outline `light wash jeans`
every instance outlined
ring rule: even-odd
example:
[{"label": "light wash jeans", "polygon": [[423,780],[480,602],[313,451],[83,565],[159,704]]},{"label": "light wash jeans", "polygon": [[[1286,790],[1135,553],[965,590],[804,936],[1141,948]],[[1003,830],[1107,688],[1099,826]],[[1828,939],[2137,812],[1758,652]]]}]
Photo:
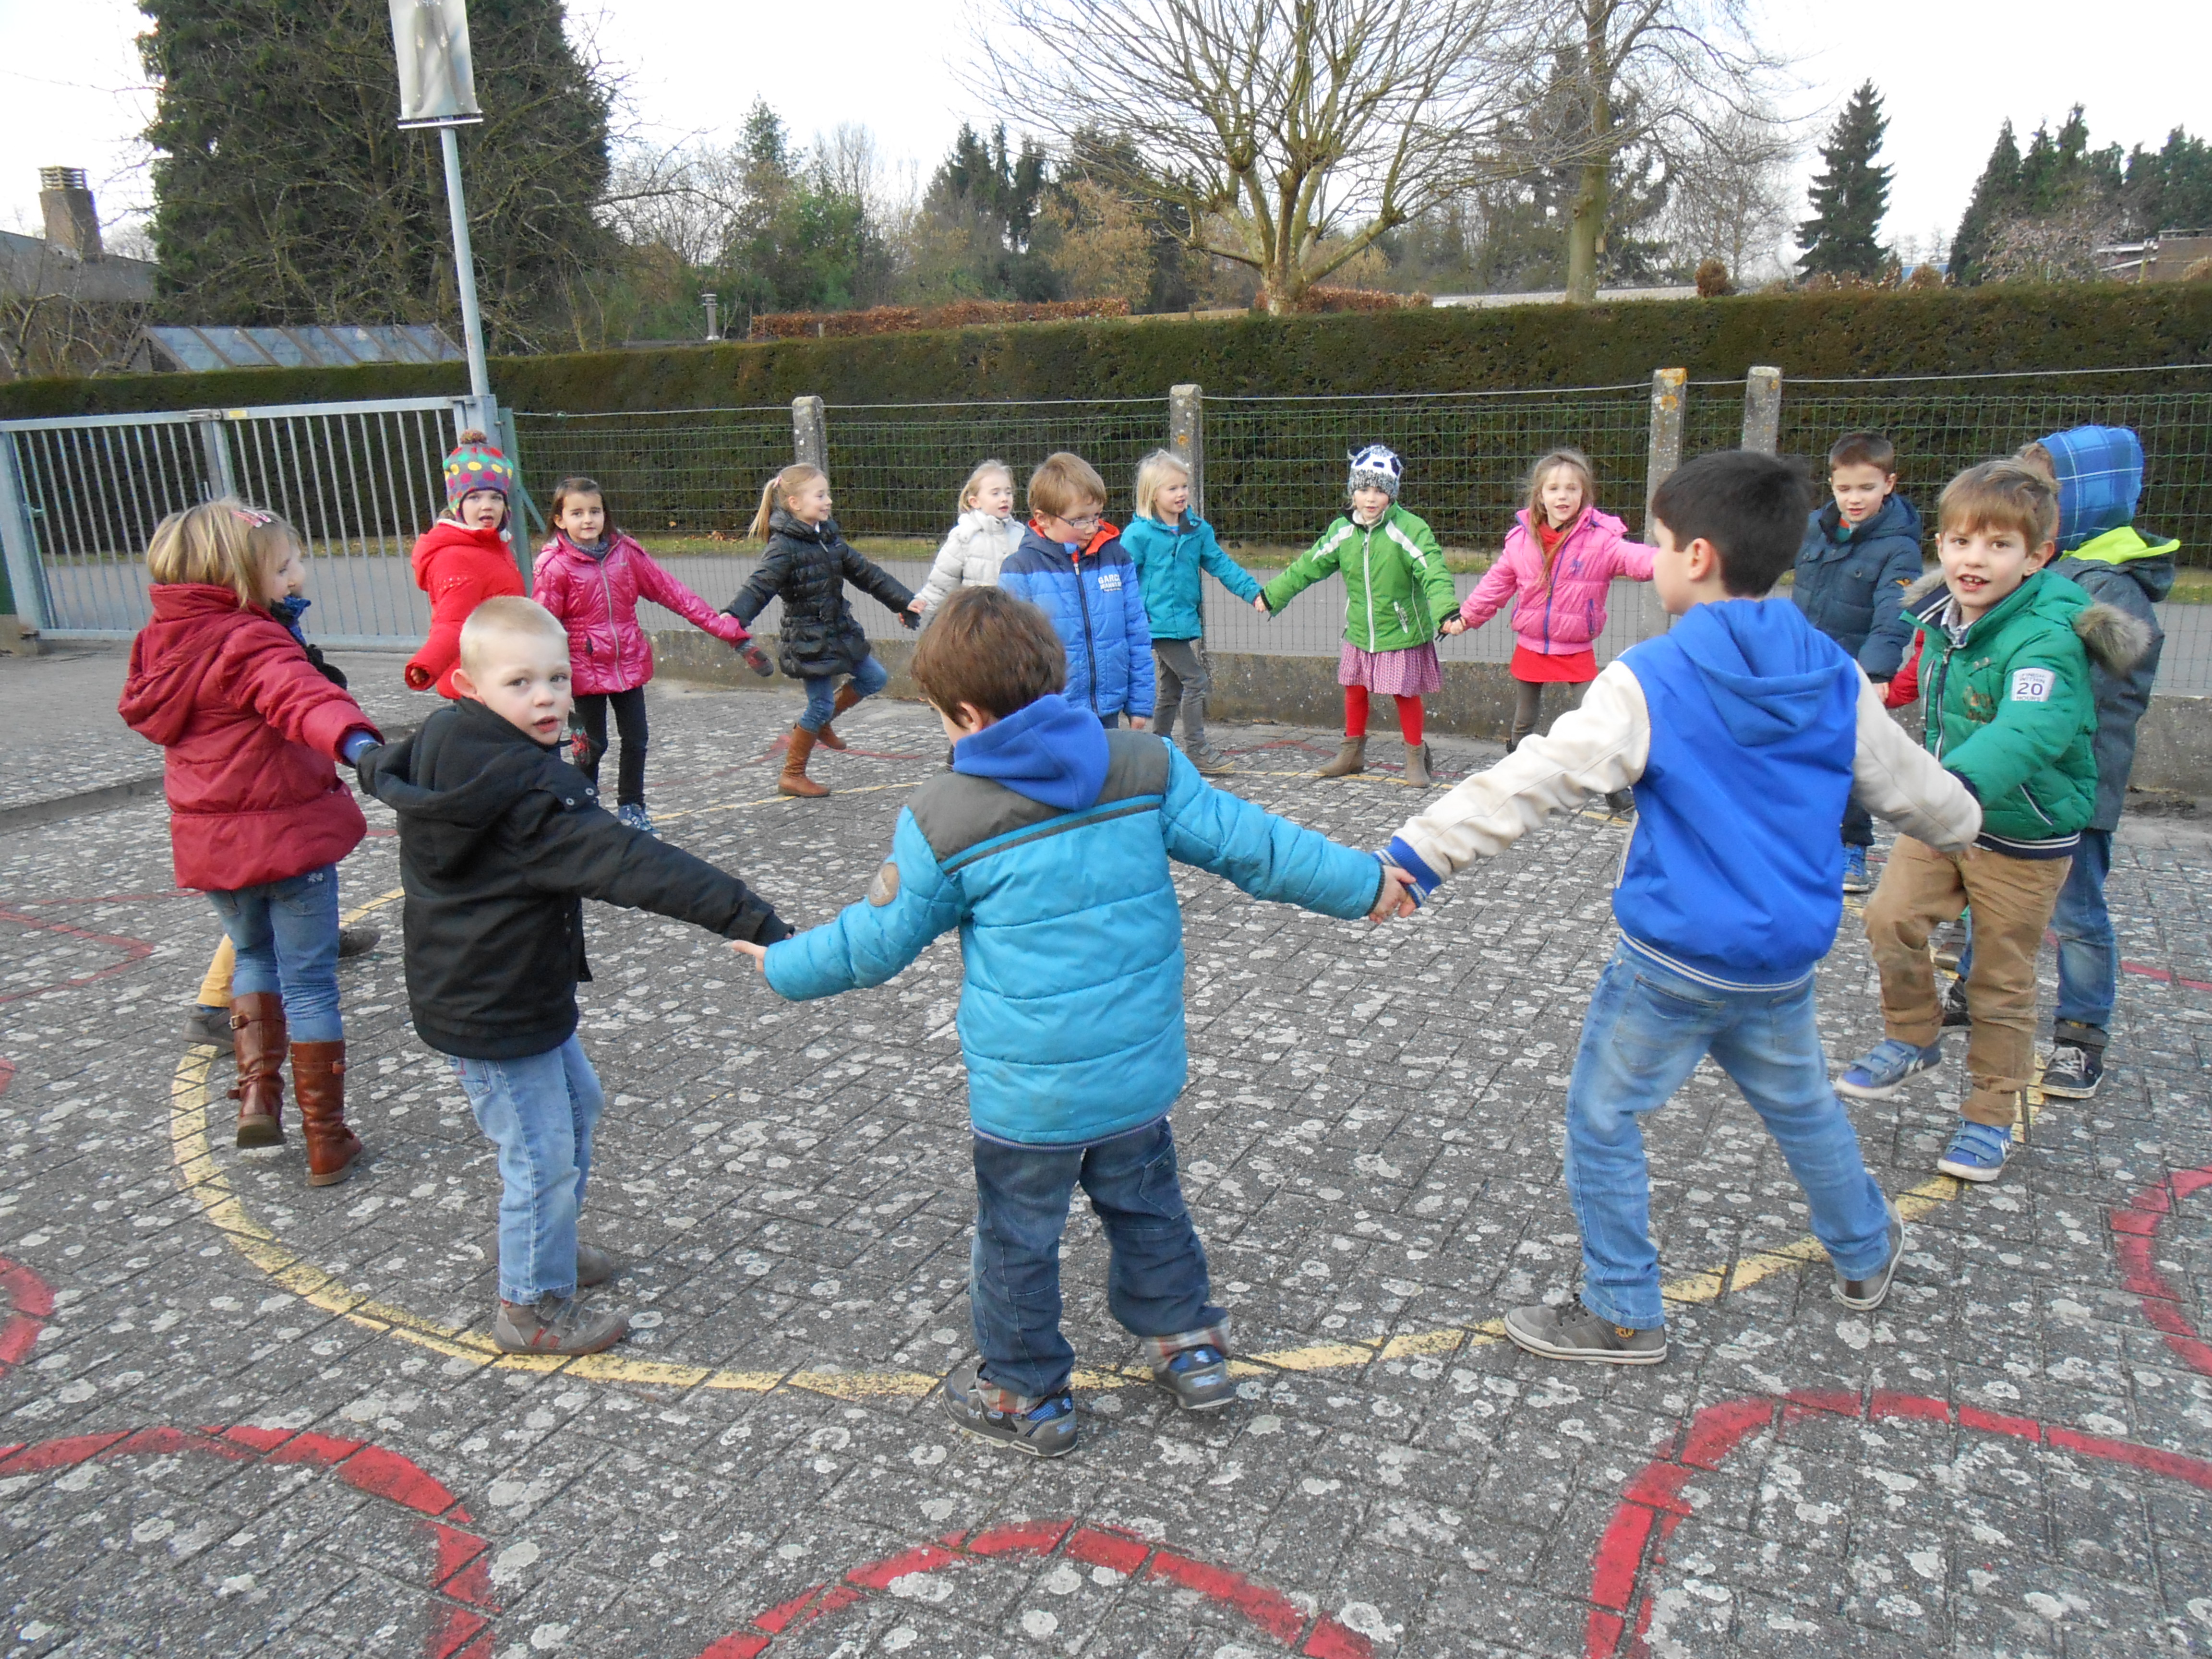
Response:
[{"label": "light wash jeans", "polygon": [[[2104,896],[2112,858],[2112,832],[2085,829],[2055,905],[2051,925],[2057,941],[2058,987],[2054,1029],[2055,1039],[2101,1050],[2106,1046],[2117,997],[2118,952],[2116,933]],[[1968,941],[1960,956],[1957,974],[1963,981],[1972,968],[1971,918]]]},{"label": "light wash jeans", "polygon": [[289,878],[238,890],[210,891],[209,897],[235,951],[233,996],[264,993],[281,994],[290,1042],[317,1042],[343,1041],[337,969],[339,930],[337,866],[329,864]]},{"label": "light wash jeans", "polygon": [[492,1060],[448,1057],[483,1132],[496,1145],[503,1188],[499,1212],[499,1297],[505,1302],[532,1304],[548,1291],[566,1297],[574,1292],[579,1216],[586,1194],[594,1129],[605,1104],[603,1090],[577,1036],[573,1035],[556,1049],[518,1060]]},{"label": "light wash jeans", "polygon": [[1735,1082],[1776,1140],[1809,1203],[1812,1231],[1844,1278],[1868,1277],[1887,1259],[1887,1212],[1881,1192],[1865,1168],[1855,1132],[1832,1089],[1815,1018],[1812,980],[1790,989],[1720,990],[1669,970],[1623,944],[1618,945],[1595,990],[1568,1088],[1565,1181],[1583,1246],[1583,1305],[1613,1324],[1641,1329],[1663,1325],[1657,1253],[1650,1237],[1649,1176],[1642,1130],[1642,1115],[1665,1104],[1707,1054]]}]

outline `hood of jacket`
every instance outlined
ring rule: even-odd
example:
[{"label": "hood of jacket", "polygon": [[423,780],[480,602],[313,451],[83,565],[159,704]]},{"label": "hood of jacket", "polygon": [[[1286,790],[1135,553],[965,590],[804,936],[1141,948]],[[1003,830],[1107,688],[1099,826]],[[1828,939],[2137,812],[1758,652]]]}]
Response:
[{"label": "hood of jacket", "polygon": [[1893,536],[1907,538],[1917,545],[1923,539],[1923,522],[1915,506],[1904,496],[1893,490],[1875,514],[1862,524],[1851,527],[1845,538],[1840,512],[1832,500],[1816,511],[1815,518],[1832,555],[1880,538]]},{"label": "hood of jacket", "polygon": [[834,516],[817,523],[798,518],[783,507],[778,506],[772,510],[770,518],[771,535],[781,535],[799,541],[832,545],[841,538],[842,534]]},{"label": "hood of jacket", "polygon": [[266,627],[290,637],[283,624],[267,612],[242,607],[230,586],[212,584],[178,583],[150,586],[151,619],[138,636],[137,661],[118,708],[125,722],[152,741],[166,747],[177,743],[199,717],[194,691],[213,668],[220,641],[238,628]]},{"label": "hood of jacket", "polygon": [[1097,800],[1108,772],[1109,746],[1105,731],[1097,714],[1052,692],[958,742],[952,750],[951,769],[957,773],[992,780],[1028,799],[1064,811],[1085,810]]},{"label": "hood of jacket", "polygon": [[449,520],[440,519],[418,539],[411,553],[411,568],[416,586],[427,592],[434,566],[442,556],[457,550],[490,555],[508,562],[512,560],[510,532],[506,528],[475,529]]},{"label": "hood of jacket", "polygon": [[[419,731],[374,754],[368,781],[374,793],[402,817],[434,832],[410,842],[410,851],[433,871],[448,871],[471,860],[483,839],[495,831],[504,816],[533,786],[543,787],[549,769],[567,769],[556,749],[548,749],[476,700],[462,698],[435,712]],[[579,773],[572,780],[578,788],[588,787]]]},{"label": "hood of jacket", "polygon": [[1838,678],[1856,680],[1856,672],[1850,659],[1840,659],[1828,641],[1806,627],[1795,607],[1750,599],[1697,605],[1669,631],[1695,670],[1729,735],[1748,748],[1768,747],[1808,731],[1832,711]]},{"label": "hood of jacket", "polygon": [[2069,553],[2115,529],[2130,523],[2142,489],[2144,463],[2140,437],[2128,428],[2086,426],[2046,435],[2039,441],[2052,460],[2057,484],[2060,552]]},{"label": "hood of jacket", "polygon": [[[1586,505],[1559,536],[1558,545],[1562,551],[1574,537],[1594,526],[1617,537],[1626,537],[1626,521],[1592,505]],[[1541,556],[1541,537],[1536,516],[1526,507],[1516,513],[1516,520],[1529,538]]]},{"label": "hood of jacket", "polygon": [[2118,568],[2135,580],[2153,603],[2164,601],[2171,592],[2178,573],[2176,558],[2180,544],[2179,539],[2145,534],[2132,523],[2103,532],[2064,555],[2054,568],[2065,574],[2064,566],[2073,561]]},{"label": "hood of jacket", "polygon": [[1031,521],[1025,522],[1018,550],[1025,550],[1041,551],[1075,565],[1084,558],[1097,554],[1105,545],[1119,538],[1121,532],[1117,526],[1102,519],[1091,537],[1071,553],[1070,544],[1048,537]]}]

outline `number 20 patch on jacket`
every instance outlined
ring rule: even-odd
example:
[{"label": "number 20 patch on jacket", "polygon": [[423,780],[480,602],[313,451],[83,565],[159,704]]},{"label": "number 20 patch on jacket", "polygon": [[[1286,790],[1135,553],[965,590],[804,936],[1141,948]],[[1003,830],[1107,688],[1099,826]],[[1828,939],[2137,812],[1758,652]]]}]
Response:
[{"label": "number 20 patch on jacket", "polygon": [[2048,667],[2023,667],[2014,671],[2011,678],[2009,696],[2011,701],[2020,702],[2042,702],[2050,701],[2057,686],[2057,674]]}]

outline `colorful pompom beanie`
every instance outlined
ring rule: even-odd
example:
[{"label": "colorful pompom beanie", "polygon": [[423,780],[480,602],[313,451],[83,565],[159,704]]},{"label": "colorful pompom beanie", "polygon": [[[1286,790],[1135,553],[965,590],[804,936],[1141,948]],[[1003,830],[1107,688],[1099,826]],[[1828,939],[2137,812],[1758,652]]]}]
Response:
[{"label": "colorful pompom beanie", "polygon": [[444,460],[444,477],[448,507],[456,507],[469,493],[492,490],[510,498],[515,481],[515,471],[511,462],[480,433],[465,433]]}]

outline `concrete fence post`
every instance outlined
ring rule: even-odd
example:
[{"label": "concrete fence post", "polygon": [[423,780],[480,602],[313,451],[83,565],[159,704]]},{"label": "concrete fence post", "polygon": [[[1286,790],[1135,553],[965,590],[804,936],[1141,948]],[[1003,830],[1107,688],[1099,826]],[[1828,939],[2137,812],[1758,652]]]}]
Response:
[{"label": "concrete fence post", "polygon": [[1652,377],[1645,502],[1645,535],[1649,535],[1650,502],[1662,482],[1682,463],[1686,375],[1686,368],[1672,368],[1656,370]]},{"label": "concrete fence post", "polygon": [[823,398],[810,393],[792,400],[795,462],[827,471],[826,410]]},{"label": "concrete fence post", "polygon": [[1187,383],[1172,386],[1169,396],[1169,428],[1168,446],[1189,471],[1191,488],[1188,510],[1192,518],[1204,520],[1204,451],[1202,392],[1199,385]]},{"label": "concrete fence post", "polygon": [[1771,455],[1778,453],[1782,393],[1782,370],[1777,367],[1752,367],[1746,378],[1744,409],[1740,447],[1742,450]]}]

